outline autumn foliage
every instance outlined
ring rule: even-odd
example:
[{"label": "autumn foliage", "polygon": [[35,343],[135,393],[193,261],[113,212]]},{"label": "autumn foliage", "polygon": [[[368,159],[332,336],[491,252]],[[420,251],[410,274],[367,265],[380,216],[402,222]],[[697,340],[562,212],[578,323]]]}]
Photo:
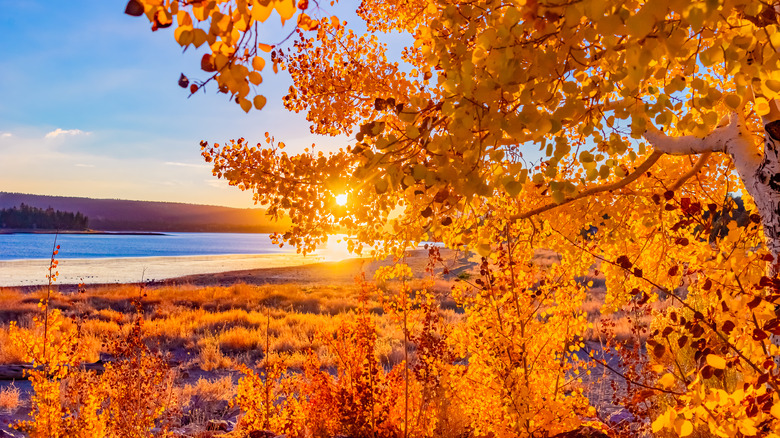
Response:
[{"label": "autumn foliage", "polygon": [[[408,332],[407,340],[424,342],[412,378],[405,373],[404,422],[394,422],[397,406],[382,405],[391,393],[384,387],[399,377],[371,366],[370,342],[355,344],[354,356],[344,356],[344,374],[335,385],[313,372],[301,397],[318,401],[310,415],[323,415],[329,400],[348,407],[359,396],[361,412],[350,413],[358,428],[361,424],[380,434],[409,434],[410,412],[427,413],[415,435],[436,434],[433,393],[456,399],[474,436],[549,436],[581,427],[594,412],[576,382],[595,362],[584,358],[581,337],[587,328],[580,307],[588,286],[579,280],[595,269],[605,276],[607,296],[602,312],[622,310],[670,297],[674,305],[652,312],[646,358],[635,363],[633,384],[643,384],[642,415],[623,431],[649,430],[660,435],[775,436],[780,427],[778,258],[780,255],[780,25],[776,5],[756,1],[584,0],[579,2],[512,1],[363,1],[358,10],[368,33],[358,34],[323,8],[291,1],[208,1],[190,3],[133,0],[128,4],[128,14],[146,15],[155,29],[172,25],[175,16],[175,38],[183,46],[208,44],[201,68],[247,112],[267,58],[276,70],[286,70],[294,82],[283,104],[293,111],[305,111],[314,133],[355,137],[339,152],[285,152],[270,133],[258,143],[243,139],[201,145],[216,174],[254,195],[274,215],[289,214],[295,225],[277,240],[308,251],[337,229],[354,236],[353,249],[376,256],[401,256],[406,248],[424,240],[472,251],[484,258],[479,281],[452,292],[465,309],[465,322],[446,334],[447,349],[419,333]],[[254,26],[268,19],[273,8],[284,21],[298,17],[294,40],[275,48],[257,40]],[[384,33],[407,32],[412,42],[399,54],[387,55]],[[560,264],[542,270],[528,262],[537,248],[560,254]],[[725,220],[732,193],[741,194],[750,221]],[[362,322],[349,330],[370,341],[370,324]],[[401,307],[405,327],[411,310],[428,306],[424,300]],[[296,397],[274,407],[295,412]],[[363,357],[362,369],[350,368],[349,357]],[[337,205],[335,196],[347,194],[347,205]],[[263,108],[265,98],[253,97],[254,107]],[[283,377],[275,391],[286,391]]]}]

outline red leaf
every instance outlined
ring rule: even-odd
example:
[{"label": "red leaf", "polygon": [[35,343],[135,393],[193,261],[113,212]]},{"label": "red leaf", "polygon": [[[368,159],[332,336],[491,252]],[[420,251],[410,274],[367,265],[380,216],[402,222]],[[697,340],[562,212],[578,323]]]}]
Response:
[{"label": "red leaf", "polygon": [[141,16],[144,12],[144,8],[142,4],[137,0],[130,0],[126,6],[125,13],[132,16]]},{"label": "red leaf", "polygon": [[759,305],[761,303],[762,299],[760,296],[755,296],[751,301],[747,303],[747,305],[749,309],[753,309]]},{"label": "red leaf", "polygon": [[207,54],[204,54],[201,60],[201,68],[203,71],[210,72],[214,72],[217,70],[216,69],[212,62],[210,54],[206,53]]},{"label": "red leaf", "polygon": [[752,337],[754,341],[761,341],[768,338],[768,335],[764,331],[757,328],[753,330]]}]

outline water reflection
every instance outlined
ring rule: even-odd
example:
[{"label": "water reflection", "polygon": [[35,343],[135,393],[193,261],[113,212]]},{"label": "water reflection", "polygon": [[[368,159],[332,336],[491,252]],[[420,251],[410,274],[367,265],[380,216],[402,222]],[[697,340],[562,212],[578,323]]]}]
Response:
[{"label": "water reflection", "polygon": [[318,248],[313,254],[316,257],[320,257],[322,261],[327,262],[345,260],[343,259],[359,257],[358,255],[349,252],[348,247],[348,237],[345,235],[329,235],[326,243]]}]

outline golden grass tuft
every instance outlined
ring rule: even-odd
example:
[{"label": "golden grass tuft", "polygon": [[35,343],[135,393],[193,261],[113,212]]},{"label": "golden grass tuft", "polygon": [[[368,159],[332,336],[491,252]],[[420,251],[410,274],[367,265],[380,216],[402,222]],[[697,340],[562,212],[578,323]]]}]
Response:
[{"label": "golden grass tuft", "polygon": [[7,413],[12,413],[21,406],[20,394],[21,396],[20,389],[12,382],[11,385],[3,387],[0,391],[0,411]]},{"label": "golden grass tuft", "polygon": [[0,364],[12,364],[23,363],[26,354],[23,348],[13,343],[10,339],[8,327],[0,327]]},{"label": "golden grass tuft", "polygon": [[198,361],[201,369],[205,371],[210,371],[220,369],[227,369],[235,367],[235,363],[231,358],[224,355],[220,349],[218,341],[216,337],[211,336],[202,339],[199,351]]}]

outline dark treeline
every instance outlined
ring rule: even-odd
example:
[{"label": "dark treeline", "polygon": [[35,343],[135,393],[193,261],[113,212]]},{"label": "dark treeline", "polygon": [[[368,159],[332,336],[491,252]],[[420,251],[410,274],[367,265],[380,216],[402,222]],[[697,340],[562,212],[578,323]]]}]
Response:
[{"label": "dark treeline", "polygon": [[29,206],[23,203],[18,207],[14,207],[6,209],[0,209],[0,228],[20,229],[69,230],[84,230],[88,228],[88,218],[80,212],[73,213],[56,210],[52,208],[43,209]]}]

